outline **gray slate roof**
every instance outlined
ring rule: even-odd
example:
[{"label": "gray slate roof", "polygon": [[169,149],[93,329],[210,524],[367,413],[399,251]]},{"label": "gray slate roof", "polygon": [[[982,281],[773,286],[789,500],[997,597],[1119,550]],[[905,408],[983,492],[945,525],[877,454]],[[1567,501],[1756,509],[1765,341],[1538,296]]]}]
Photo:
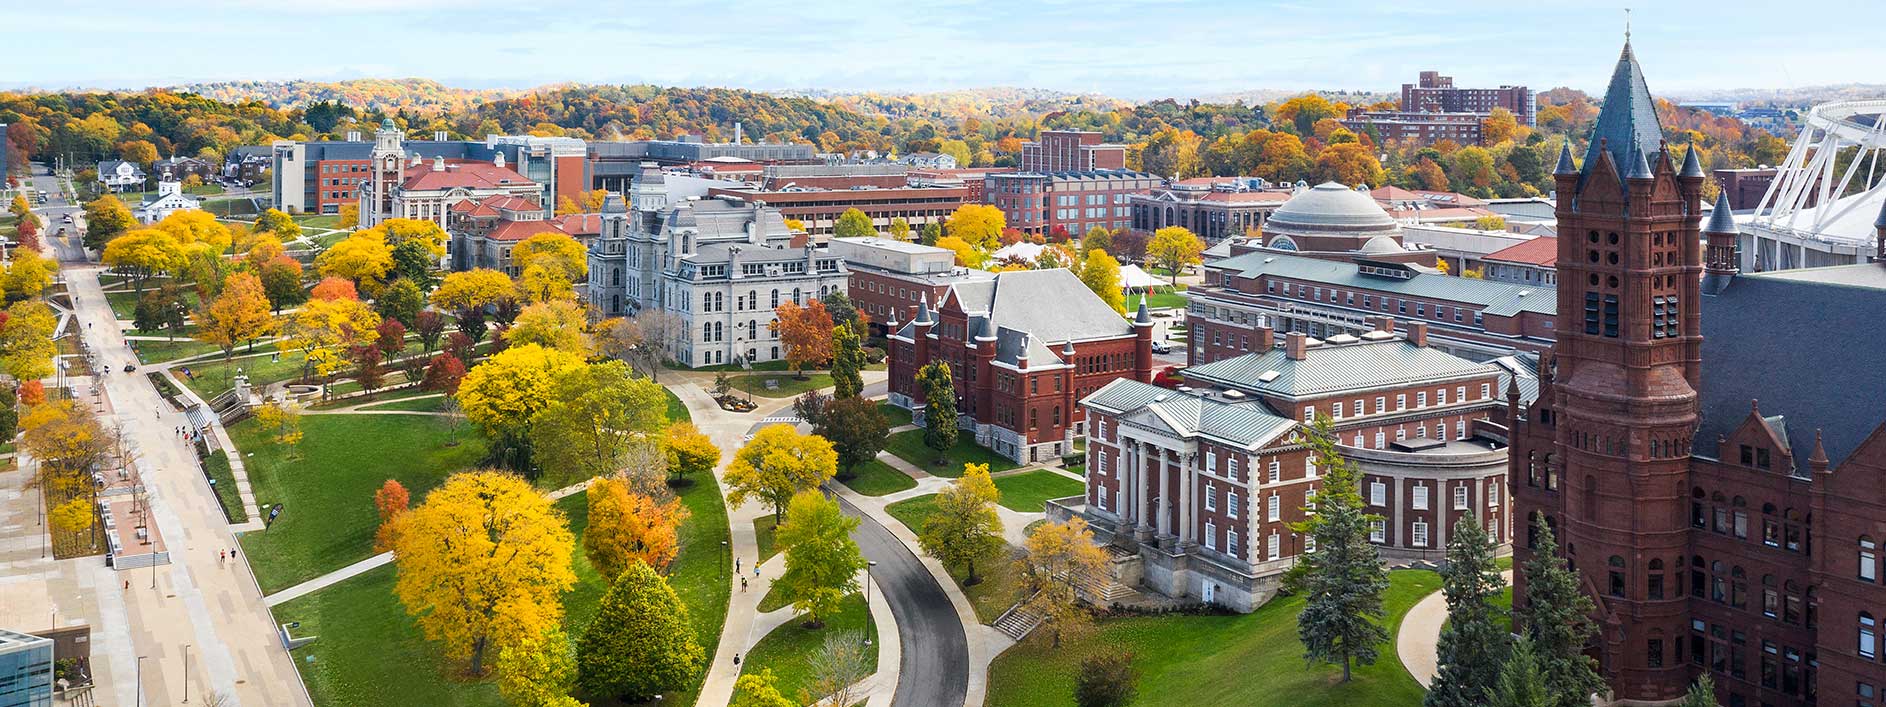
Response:
[{"label": "gray slate roof", "polygon": [[[1303,360],[1290,359],[1282,347],[1263,352],[1254,352],[1189,368],[1184,373],[1185,377],[1243,390],[1288,398],[1307,398],[1356,390],[1386,387],[1486,374],[1490,371],[1488,364],[1472,362],[1433,348],[1416,346],[1402,339],[1309,347]],[[1261,377],[1273,371],[1278,374],[1271,380],[1262,382]]]},{"label": "gray slate roof", "polygon": [[1352,289],[1365,289],[1395,293],[1401,295],[1456,301],[1482,307],[1485,315],[1510,316],[1523,312],[1552,315],[1556,312],[1556,290],[1550,285],[1523,285],[1426,273],[1417,274],[1407,280],[1363,275],[1356,264],[1280,254],[1272,251],[1257,251],[1212,263],[1209,267],[1229,269],[1246,278],[1270,275]]},{"label": "gray slate roof", "polygon": [[1599,161],[1600,152],[1609,152],[1616,167],[1621,174],[1634,169],[1637,159],[1658,153],[1662,137],[1653,101],[1642,72],[1627,41],[1621,53],[1605,95],[1602,108],[1594,126],[1582,167],[1582,178],[1588,177]]},{"label": "gray slate roof", "polygon": [[1156,416],[1174,431],[1186,436],[1199,436],[1245,448],[1260,446],[1290,431],[1296,422],[1273,414],[1254,401],[1230,402],[1193,393],[1183,393],[1124,378],[1107,384],[1084,399],[1083,403],[1118,414],[1125,414],[1144,409]]},{"label": "gray slate roof", "polygon": [[1089,290],[1068,269],[1054,269],[1002,272],[989,279],[955,284],[944,297],[956,296],[960,308],[971,315],[988,317],[1000,336],[1001,328],[1026,333],[1044,342],[1055,343],[1115,337],[1132,333],[1130,324]]},{"label": "gray slate roof", "polygon": [[1868,321],[1867,316],[1886,310],[1886,265],[1862,264],[1735,276],[1719,294],[1702,297],[1703,344],[1702,349],[1701,423],[1693,441],[1696,453],[1715,457],[1717,438],[1733,431],[1748,416],[1751,398],[1758,400],[1763,414],[1788,417],[1785,433],[1804,474],[1806,454],[1813,449],[1815,429],[1824,429],[1824,449],[1837,468],[1886,418],[1881,392],[1886,390],[1886,366],[1881,366],[1881,351],[1886,351],[1886,331]]}]

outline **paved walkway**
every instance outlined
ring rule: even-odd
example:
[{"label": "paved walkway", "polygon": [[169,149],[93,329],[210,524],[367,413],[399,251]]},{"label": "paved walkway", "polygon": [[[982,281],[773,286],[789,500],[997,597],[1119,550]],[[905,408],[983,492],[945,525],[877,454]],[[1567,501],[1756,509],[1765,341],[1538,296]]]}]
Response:
[{"label": "paved walkway", "polygon": [[[1448,617],[1448,609],[1444,594],[1438,590],[1423,598],[1407,612],[1400,625],[1396,640],[1397,653],[1404,667],[1424,689],[1429,687],[1438,672],[1438,643],[1442,628]],[[1511,570],[1502,572],[1502,579],[1510,586],[1513,574]]]}]

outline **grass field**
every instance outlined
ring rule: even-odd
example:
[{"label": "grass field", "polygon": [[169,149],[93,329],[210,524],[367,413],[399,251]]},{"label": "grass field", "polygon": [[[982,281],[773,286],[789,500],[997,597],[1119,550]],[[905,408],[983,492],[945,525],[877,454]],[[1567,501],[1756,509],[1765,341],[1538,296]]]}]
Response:
[{"label": "grass field", "polygon": [[[220,348],[215,345],[185,338],[179,338],[173,341],[136,340],[138,361],[143,364],[151,364],[170,361],[193,356],[215,353],[220,354]],[[213,358],[220,361],[220,355]]]},{"label": "grass field", "polygon": [[[1381,647],[1382,656],[1375,664],[1357,668],[1352,682],[1340,683],[1341,667],[1306,663],[1296,633],[1296,618],[1302,607],[1301,597],[1281,597],[1249,614],[1230,616],[1171,616],[1100,619],[1092,635],[1053,650],[1046,632],[1038,632],[996,658],[990,669],[986,705],[993,707],[1026,707],[1068,704],[1081,659],[1101,649],[1120,650],[1136,654],[1135,666],[1140,672],[1137,705],[1171,704],[1236,705],[1255,707],[1400,707],[1420,704],[1424,693],[1395,656],[1393,639]],[[1439,576],[1426,570],[1392,571],[1390,587],[1385,597],[1386,627],[1392,638],[1404,614],[1420,597],[1439,589]],[[1224,679],[1228,675],[1248,675],[1250,679]]]},{"label": "grass field", "polygon": [[[133,318],[139,296],[137,292],[107,292],[106,297],[116,317],[120,319],[129,320]],[[183,299],[192,311],[198,306],[199,300],[197,292],[192,288],[182,288]],[[146,287],[147,292],[157,286],[159,281],[153,278]]]},{"label": "grass field", "polygon": [[[979,583],[967,586],[967,567],[948,566],[949,573],[974,607],[979,619],[984,623],[992,622],[1017,601],[1019,576],[1013,564],[1019,556],[1019,550],[1005,546],[1003,550],[976,562]],[[927,494],[887,505],[885,511],[915,533],[921,534],[924,522],[935,509],[936,494]]]},{"label": "grass field", "polygon": [[306,229],[332,229],[341,227],[339,215],[299,215],[292,218]]},{"label": "grass field", "polygon": [[[809,661],[821,648],[826,635],[848,631],[856,633],[861,639],[868,636],[875,639],[876,629],[861,594],[852,594],[844,599],[838,612],[827,619],[824,626],[818,629],[806,629],[801,621],[793,620],[771,631],[754,646],[743,659],[742,670],[744,674],[770,668],[779,679],[777,685],[781,694],[795,700],[794,704],[812,704],[819,696],[809,695],[812,679]],[[866,674],[875,672],[877,663],[876,646],[866,648],[867,662]]]},{"label": "grass field", "polygon": [[893,434],[887,439],[886,450],[934,475],[954,478],[960,476],[965,463],[987,463],[991,472],[1018,468],[1016,463],[976,444],[971,436],[959,435],[956,445],[943,455],[943,461],[939,463],[936,451],[924,445],[924,430],[916,429]]},{"label": "grass field", "polygon": [[691,412],[672,390],[664,388],[664,392],[667,402],[667,414],[670,422],[691,422]]},{"label": "grass field", "polygon": [[227,367],[220,359],[188,365],[195,377],[191,378],[184,377],[180,370],[176,373],[190,389],[207,400],[231,388],[237,369],[248,375],[252,386],[259,387],[272,383],[297,379],[302,374],[303,356],[298,352],[280,355],[279,360],[273,360],[270,355],[259,355],[233,359]]},{"label": "grass field", "polygon": [[885,511],[915,533],[921,534],[925,520],[935,509],[936,494],[927,494],[891,503],[885,507]]},{"label": "grass field", "polygon": [[884,416],[888,426],[892,428],[904,425],[912,424],[913,419],[910,411],[886,402],[879,402],[878,407]]},{"label": "grass field", "polygon": [[841,482],[858,493],[870,496],[883,496],[916,487],[916,481],[908,475],[877,459],[872,459],[853,467],[850,478],[842,478]]},{"label": "grass field", "polygon": [[993,479],[1000,493],[1000,505],[1019,512],[1040,513],[1044,511],[1045,500],[1079,495],[1085,492],[1085,483],[1045,469],[1031,471]]},{"label": "grass field", "polygon": [[756,545],[760,563],[763,563],[777,554],[776,539],[777,524],[774,517],[769,514],[754,519],[753,523],[755,534]]},{"label": "grass field", "polygon": [[[1172,291],[1160,291],[1152,293],[1149,297],[1139,294],[1130,294],[1125,297],[1125,307],[1130,312],[1136,311],[1141,298],[1146,298],[1148,309],[1175,308],[1184,308],[1188,302],[1180,292]],[[1181,287],[1181,291],[1185,288]]]},{"label": "grass field", "polygon": [[370,556],[377,518],[372,501],[373,492],[391,477],[406,486],[415,504],[450,473],[475,467],[485,458],[486,444],[475,434],[464,435],[457,446],[448,446],[435,417],[353,415],[307,415],[300,422],[305,438],[291,449],[273,442],[254,420],[239,423],[229,430],[244,462],[259,507],[282,502],[283,513],[267,531],[246,533],[240,538],[265,595]]},{"label": "grass field", "polygon": [[[294,652],[295,663],[316,705],[324,707],[349,706],[443,705],[473,707],[501,707],[506,704],[490,679],[471,681],[460,675],[461,665],[448,665],[436,645],[426,641],[392,593],[397,569],[388,565],[274,608],[278,622],[299,621],[297,635],[317,635],[320,639]],[[689,609],[698,639],[711,657],[725,617],[727,586],[721,575],[724,559],[718,545],[727,534],[717,486],[698,484],[680,489],[680,498],[695,514],[681,526],[682,549],[671,569],[670,582]],[[577,536],[573,549],[573,566],[579,582],[564,598],[564,628],[573,638],[579,636],[595,615],[596,605],[607,587],[581,552],[581,533],[586,524],[585,495],[575,494],[559,502]],[[663,704],[692,705],[694,689],[670,694]],[[609,707],[614,701],[589,701],[597,707]]]},{"label": "grass field", "polygon": [[209,478],[214,481],[214,491],[222,508],[231,523],[239,523],[246,522],[248,518],[240,498],[240,494],[227,454],[219,449],[210,454],[202,463],[203,467]]},{"label": "grass field", "polygon": [[435,397],[407,397],[391,400],[387,402],[363,406],[361,410],[385,411],[443,412],[446,397],[427,391],[420,391],[420,395],[431,395]]},{"label": "grass field", "polygon": [[[743,394],[749,392],[755,396],[774,398],[795,397],[809,391],[832,386],[833,382],[829,373],[808,373],[806,380],[799,380],[787,371],[783,373],[761,373],[730,377],[731,383],[730,394]],[[765,386],[768,381],[775,381],[777,387],[769,389]]]}]

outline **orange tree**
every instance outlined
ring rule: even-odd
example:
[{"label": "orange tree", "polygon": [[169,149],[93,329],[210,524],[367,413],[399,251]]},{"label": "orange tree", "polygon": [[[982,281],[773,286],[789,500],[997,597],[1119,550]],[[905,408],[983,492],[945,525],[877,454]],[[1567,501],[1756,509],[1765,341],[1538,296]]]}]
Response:
[{"label": "orange tree", "polygon": [[769,328],[778,334],[785,348],[787,361],[795,370],[798,379],[805,379],[805,368],[822,366],[832,358],[833,350],[834,324],[822,302],[813,300],[803,307],[789,300],[775,308],[776,320],[769,324]]}]

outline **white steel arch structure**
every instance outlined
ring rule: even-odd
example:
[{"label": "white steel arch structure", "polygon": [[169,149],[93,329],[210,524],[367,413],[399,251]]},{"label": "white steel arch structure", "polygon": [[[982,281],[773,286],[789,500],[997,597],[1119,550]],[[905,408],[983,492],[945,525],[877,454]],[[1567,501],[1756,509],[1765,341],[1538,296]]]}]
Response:
[{"label": "white steel arch structure", "polygon": [[[1807,114],[1801,131],[1749,223],[1754,243],[1744,242],[1743,267],[1762,270],[1853,262],[1874,248],[1874,220],[1886,198],[1886,180],[1875,179],[1882,149],[1886,147],[1886,99],[1829,103],[1812,108]],[[1841,152],[1856,152],[1843,170],[1837,162]]]}]

